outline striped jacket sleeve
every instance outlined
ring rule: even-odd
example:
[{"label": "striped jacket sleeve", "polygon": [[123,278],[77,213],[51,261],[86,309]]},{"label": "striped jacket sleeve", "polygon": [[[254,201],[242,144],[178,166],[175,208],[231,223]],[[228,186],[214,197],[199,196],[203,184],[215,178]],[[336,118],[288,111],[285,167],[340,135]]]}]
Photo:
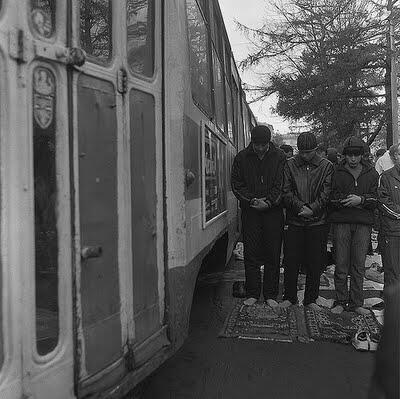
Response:
[{"label": "striped jacket sleeve", "polygon": [[377,195],[378,181],[379,177],[377,173],[374,173],[374,177],[369,188],[369,192],[364,194],[362,197],[362,206],[366,209],[372,210],[376,208],[377,204]]},{"label": "striped jacket sleeve", "polygon": [[383,215],[393,219],[400,220],[400,203],[394,201],[391,195],[390,184],[389,177],[384,174],[380,176],[379,181],[378,192],[379,208]]}]

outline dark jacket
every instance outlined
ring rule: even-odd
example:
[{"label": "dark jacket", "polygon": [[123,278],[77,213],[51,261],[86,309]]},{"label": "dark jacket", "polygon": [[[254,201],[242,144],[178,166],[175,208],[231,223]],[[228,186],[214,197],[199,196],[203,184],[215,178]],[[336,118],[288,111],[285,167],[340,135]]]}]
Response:
[{"label": "dark jacket", "polygon": [[[284,201],[287,211],[286,223],[290,225],[307,226],[320,225],[326,223],[327,215],[327,206],[329,199],[331,188],[331,182],[333,171],[333,167],[331,162],[317,155],[316,154],[308,164],[298,154],[296,156],[288,160],[285,166],[284,173],[284,184],[283,195]],[[310,218],[299,217],[298,214],[304,205],[306,205],[313,210],[313,216]]]},{"label": "dark jacket", "polygon": [[381,226],[381,232],[383,235],[394,236],[400,236],[400,166],[398,165],[382,173],[379,179],[378,196]]},{"label": "dark jacket", "polygon": [[[374,225],[374,210],[377,205],[377,189],[379,176],[375,169],[370,164],[362,162],[362,170],[356,181],[354,177],[346,167],[344,162],[339,165],[334,173],[332,181],[332,189],[330,201],[330,210],[329,221],[333,223]],[[356,207],[345,207],[339,202],[351,194],[359,195],[362,200],[361,204]]]},{"label": "dark jacket", "polygon": [[283,169],[286,159],[284,153],[280,150],[272,143],[270,143],[270,148],[261,161],[255,152],[251,144],[246,148],[237,154],[233,162],[231,173],[231,179],[232,191],[239,201],[242,209],[250,208],[250,200],[254,198],[265,198],[270,202],[272,207],[280,206],[281,201],[283,178]]}]

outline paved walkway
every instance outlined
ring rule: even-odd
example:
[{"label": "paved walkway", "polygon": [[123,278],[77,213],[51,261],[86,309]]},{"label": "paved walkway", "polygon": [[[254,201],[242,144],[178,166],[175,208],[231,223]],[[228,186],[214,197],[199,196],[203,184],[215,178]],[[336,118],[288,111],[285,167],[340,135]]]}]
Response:
[{"label": "paved walkway", "polygon": [[290,344],[282,343],[221,338],[217,337],[227,314],[231,308],[233,299],[231,295],[232,283],[236,277],[242,273],[243,263],[232,261],[227,271],[214,273],[201,277],[197,285],[192,308],[190,334],[181,350],[145,381],[141,388],[141,398],[147,399],[282,399],[363,399],[367,397],[369,381],[373,366],[373,354],[357,352],[350,346],[328,343]]}]

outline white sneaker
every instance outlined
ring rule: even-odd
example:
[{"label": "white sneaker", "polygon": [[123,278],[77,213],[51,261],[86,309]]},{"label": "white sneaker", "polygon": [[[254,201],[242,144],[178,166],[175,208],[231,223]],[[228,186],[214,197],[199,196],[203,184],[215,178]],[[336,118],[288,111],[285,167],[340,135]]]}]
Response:
[{"label": "white sneaker", "polygon": [[355,335],[352,340],[352,344],[355,349],[361,351],[366,351],[370,350],[370,338],[368,332],[364,330],[359,330]]}]

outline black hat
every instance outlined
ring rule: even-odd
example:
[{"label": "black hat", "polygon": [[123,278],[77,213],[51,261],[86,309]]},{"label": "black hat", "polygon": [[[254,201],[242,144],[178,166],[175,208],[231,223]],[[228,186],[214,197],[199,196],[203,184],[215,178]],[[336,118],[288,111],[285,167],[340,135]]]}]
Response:
[{"label": "black hat", "polygon": [[299,135],[297,139],[297,144],[298,150],[304,152],[308,152],[316,149],[317,147],[317,142],[316,138],[314,134],[310,132],[304,132]]},{"label": "black hat", "polygon": [[251,131],[251,141],[252,143],[261,144],[266,144],[270,142],[271,138],[271,132],[270,130],[267,126],[263,125],[256,125]]},{"label": "black hat", "polygon": [[366,144],[363,140],[356,136],[350,136],[344,141],[343,148],[343,154],[345,155],[349,153],[359,153],[359,156],[360,155],[364,154],[366,146]]},{"label": "black hat", "polygon": [[279,147],[283,152],[287,153],[289,152],[293,152],[293,147],[287,144],[283,144]]}]

